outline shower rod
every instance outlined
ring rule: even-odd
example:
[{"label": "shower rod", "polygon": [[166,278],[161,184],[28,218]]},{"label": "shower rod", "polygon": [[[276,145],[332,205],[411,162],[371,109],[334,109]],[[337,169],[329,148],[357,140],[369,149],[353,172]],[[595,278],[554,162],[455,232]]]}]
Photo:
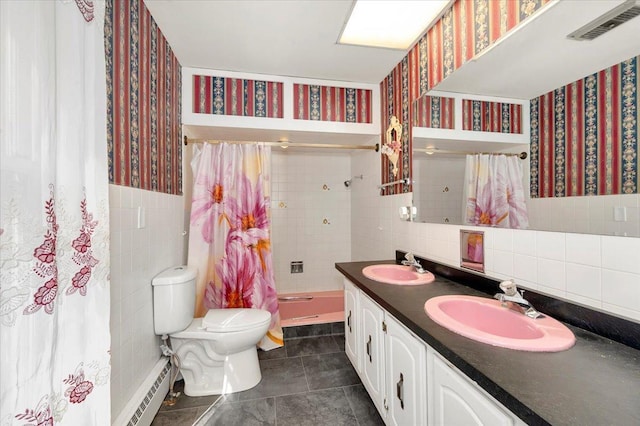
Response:
[{"label": "shower rod", "polygon": [[278,146],[284,148],[292,147],[311,148],[349,149],[372,150],[379,151],[379,144],[371,145],[348,145],[328,144],[296,143],[284,141],[280,142],[241,141],[227,141],[217,140],[201,139],[189,138],[184,135],[184,144],[185,146],[192,143],[204,143],[217,144],[221,143],[236,144],[250,144],[259,143],[270,146]]},{"label": "shower rod", "polygon": [[422,152],[428,154],[426,155],[437,154],[464,155],[474,155],[478,154],[491,155],[495,155],[516,156],[524,161],[528,156],[527,152],[515,153],[488,152],[466,152],[454,151],[435,149],[423,148],[425,149],[418,148],[414,148],[412,152]]}]

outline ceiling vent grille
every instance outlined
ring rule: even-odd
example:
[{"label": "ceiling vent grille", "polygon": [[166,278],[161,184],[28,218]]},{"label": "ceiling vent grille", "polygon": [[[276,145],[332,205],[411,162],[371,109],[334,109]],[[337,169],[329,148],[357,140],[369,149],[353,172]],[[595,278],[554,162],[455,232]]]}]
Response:
[{"label": "ceiling vent grille", "polygon": [[615,8],[595,19],[567,36],[570,39],[579,41],[588,40],[592,40],[628,21],[640,15],[640,1],[636,0],[628,0]]}]

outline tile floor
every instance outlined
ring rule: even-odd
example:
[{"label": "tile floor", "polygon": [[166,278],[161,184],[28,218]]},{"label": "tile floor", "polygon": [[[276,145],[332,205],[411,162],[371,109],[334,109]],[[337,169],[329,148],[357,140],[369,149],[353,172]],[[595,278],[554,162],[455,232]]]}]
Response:
[{"label": "tile floor", "polygon": [[[189,397],[182,395],[174,406],[161,408],[151,426],[190,426],[202,416],[197,426],[222,425],[226,426],[275,425],[280,426],[363,425],[380,425],[384,424],[344,351],[344,335],[334,334],[307,337],[318,332],[318,327],[285,330],[285,347],[266,352],[259,351],[263,380],[255,387],[246,391],[225,396]],[[208,408],[215,403],[214,409],[203,415]],[[180,389],[182,382],[176,382],[176,389]],[[334,326],[333,333],[341,328]]]}]

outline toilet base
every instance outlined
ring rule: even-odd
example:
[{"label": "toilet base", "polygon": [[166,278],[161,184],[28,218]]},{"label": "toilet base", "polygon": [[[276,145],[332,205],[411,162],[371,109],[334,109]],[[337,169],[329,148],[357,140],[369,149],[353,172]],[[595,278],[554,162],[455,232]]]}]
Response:
[{"label": "toilet base", "polygon": [[235,393],[253,388],[262,380],[256,345],[248,349],[237,353],[219,357],[210,365],[200,365],[200,373],[196,376],[193,370],[189,368],[189,359],[185,360],[181,369],[185,384],[184,393],[188,396],[195,397]]}]

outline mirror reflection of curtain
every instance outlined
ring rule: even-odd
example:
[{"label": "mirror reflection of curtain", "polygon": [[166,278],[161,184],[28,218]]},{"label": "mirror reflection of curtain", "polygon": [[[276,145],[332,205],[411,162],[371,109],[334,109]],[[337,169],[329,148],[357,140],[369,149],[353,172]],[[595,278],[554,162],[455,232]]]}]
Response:
[{"label": "mirror reflection of curtain", "polygon": [[271,149],[263,144],[205,144],[201,146],[194,145],[193,159],[191,163],[194,179],[188,257],[188,263],[198,268],[196,311],[196,317],[204,316],[208,309],[229,308],[255,308],[267,310],[272,314],[270,329],[258,345],[262,349],[267,350],[282,346],[283,342],[275,283],[270,240],[270,171]]},{"label": "mirror reflection of curtain", "polygon": [[103,37],[104,3],[53,1],[0,1],[0,174],[0,425],[110,425],[110,369],[109,208],[108,193],[105,53]]},{"label": "mirror reflection of curtain", "polygon": [[524,195],[522,166],[517,156],[508,156],[500,154],[476,154],[466,156],[465,178],[463,203],[463,219],[465,224],[490,226],[506,228],[524,229],[528,228],[528,217]]}]

